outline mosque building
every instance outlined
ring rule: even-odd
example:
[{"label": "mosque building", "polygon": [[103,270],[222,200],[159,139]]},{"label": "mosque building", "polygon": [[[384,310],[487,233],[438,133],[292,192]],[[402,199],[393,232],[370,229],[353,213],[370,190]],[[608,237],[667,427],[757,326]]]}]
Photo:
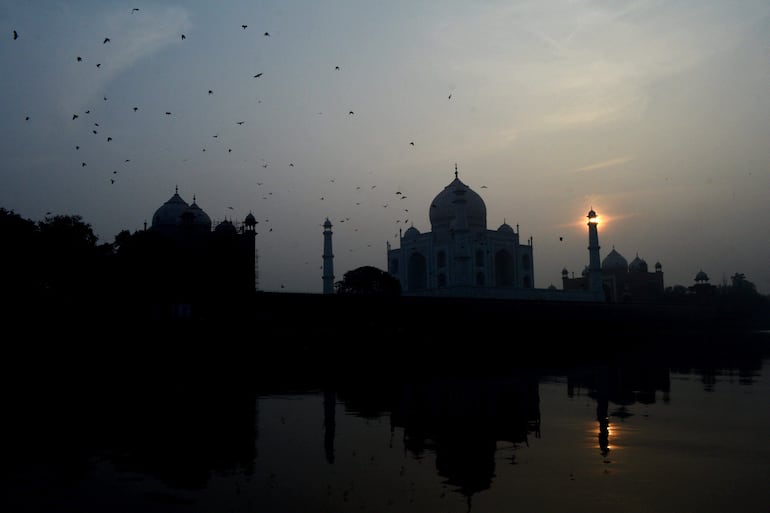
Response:
[{"label": "mosque building", "polygon": [[176,252],[182,252],[185,263],[178,263],[187,275],[186,280],[196,283],[199,287],[234,292],[253,292],[258,288],[257,254],[255,241],[257,221],[251,212],[239,224],[227,219],[220,222],[212,229],[212,221],[208,214],[197,205],[195,197],[190,205],[180,197],[177,187],[173,196],[155,211],[149,231],[159,234],[166,240],[171,241]]},{"label": "mosque building", "polygon": [[[401,282],[402,295],[480,298],[531,299],[573,301],[604,301],[601,289],[581,288],[558,290],[554,288],[537,289],[534,278],[534,251],[532,237],[522,243],[518,225],[515,229],[504,221],[496,230],[487,229],[486,206],[481,196],[460,180],[455,165],[455,178],[433,200],[429,209],[431,231],[422,233],[413,225],[401,234],[398,248],[387,247],[387,270]],[[598,256],[598,237],[595,250]]]},{"label": "mosque building", "polygon": [[[614,247],[601,262],[601,284],[608,302],[654,302],[662,300],[664,295],[664,286],[662,266],[658,261],[654,267],[654,272],[650,272],[646,261],[637,255],[630,263]],[[587,266],[580,277],[569,276],[569,272],[566,268],[562,270],[562,281],[564,290],[579,290],[587,287],[589,280],[589,270]]]}]

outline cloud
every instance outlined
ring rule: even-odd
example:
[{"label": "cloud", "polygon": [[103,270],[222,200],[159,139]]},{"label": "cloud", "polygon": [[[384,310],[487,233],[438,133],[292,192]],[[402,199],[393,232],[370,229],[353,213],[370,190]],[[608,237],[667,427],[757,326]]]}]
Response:
[{"label": "cloud", "polygon": [[[143,8],[140,13],[132,14],[124,9],[111,9],[91,14],[69,11],[63,19],[58,20],[57,32],[71,31],[74,37],[61,35],[61,40],[68,42],[56,52],[58,61],[56,65],[60,78],[55,85],[65,97],[61,99],[66,110],[80,110],[102,92],[106,85],[127,72],[139,62],[171,45],[181,43],[181,33],[190,33],[192,25],[189,13],[184,7],[151,5]],[[82,55],[84,61],[75,66],[75,55]],[[102,43],[105,37],[110,37],[110,43]],[[74,31],[64,27],[75,27]]]},{"label": "cloud", "polygon": [[[758,2],[747,2],[737,9],[715,2],[688,2],[666,3],[629,2],[616,8],[597,2],[577,2],[565,0],[560,2],[490,3],[483,9],[470,9],[462,19],[445,19],[433,32],[435,44],[447,60],[446,67],[456,72],[465,95],[494,100],[510,128],[495,127],[496,132],[551,131],[600,125],[644,116],[656,85],[669,78],[689,71],[743,43],[750,32],[747,28],[768,14],[768,7]],[[483,33],[483,38],[471,37]]]},{"label": "cloud", "polygon": [[619,157],[591,164],[574,169],[571,170],[571,172],[579,172],[590,171],[594,170],[603,169],[616,166],[632,161],[634,157]]}]

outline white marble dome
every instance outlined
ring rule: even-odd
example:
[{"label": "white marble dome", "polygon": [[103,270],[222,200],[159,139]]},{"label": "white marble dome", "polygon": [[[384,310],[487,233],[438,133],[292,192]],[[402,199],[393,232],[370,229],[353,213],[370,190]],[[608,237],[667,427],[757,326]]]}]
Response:
[{"label": "white marble dome", "polygon": [[451,222],[455,219],[456,211],[455,201],[459,196],[456,192],[461,192],[465,200],[465,212],[468,229],[486,229],[486,205],[479,195],[456,177],[453,181],[442,190],[432,201],[429,212],[429,217],[433,231],[449,229]]}]

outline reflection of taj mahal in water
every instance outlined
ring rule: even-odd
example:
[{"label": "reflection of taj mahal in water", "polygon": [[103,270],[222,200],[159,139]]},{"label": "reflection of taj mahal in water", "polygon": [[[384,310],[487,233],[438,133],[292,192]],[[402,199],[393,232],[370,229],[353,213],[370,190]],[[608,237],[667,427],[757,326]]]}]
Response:
[{"label": "reflection of taj mahal in water", "polygon": [[650,299],[662,296],[663,284],[661,266],[656,264],[656,273],[648,273],[645,262],[630,266],[626,264],[624,272],[620,272],[617,264],[619,254],[614,250],[600,264],[597,219],[596,213],[592,210],[588,213],[589,243],[589,262],[580,278],[570,279],[563,275],[563,290],[553,288],[539,289],[535,287],[532,238],[522,243],[517,225],[515,230],[504,221],[496,230],[487,229],[486,206],[481,197],[459,179],[455,166],[455,179],[432,200],[429,212],[431,232],[421,233],[412,225],[400,236],[400,248],[391,248],[388,243],[387,256],[388,273],[399,279],[403,295],[411,295],[576,301],[616,301],[629,298]]}]

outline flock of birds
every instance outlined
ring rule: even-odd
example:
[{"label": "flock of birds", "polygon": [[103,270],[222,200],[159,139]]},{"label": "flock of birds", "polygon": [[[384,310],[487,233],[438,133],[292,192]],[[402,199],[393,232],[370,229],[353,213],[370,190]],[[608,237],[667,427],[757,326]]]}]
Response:
[{"label": "flock of birds", "polygon": [[[99,122],[94,122],[90,128],[91,134],[96,136],[102,134],[102,128]],[[109,173],[109,180],[112,185],[116,184],[118,180],[119,171],[116,168]],[[81,119],[81,116],[91,114],[91,109],[86,109],[84,112],[72,114],[72,122]],[[101,45],[112,44],[112,38],[108,36],[102,38]],[[74,60],[78,63],[84,63],[86,59],[81,55],[76,55]],[[260,197],[266,201],[270,196],[274,196],[272,192],[267,192]],[[140,8],[131,8],[130,15],[140,14]],[[17,30],[13,30],[13,40],[17,40],[21,37]],[[262,71],[252,75],[253,79],[258,79],[264,76]],[[79,165],[83,168],[88,166],[87,160],[80,160]],[[351,217],[346,217],[338,220],[339,223],[349,222]],[[173,111],[167,110],[162,113],[168,117],[173,116]],[[115,139],[110,135],[108,135],[103,139],[107,142],[111,142]],[[394,220],[398,224],[408,222],[408,218]],[[135,105],[131,107],[132,112],[137,113],[141,108]],[[245,31],[249,28],[249,24],[241,24],[240,28]],[[243,120],[240,120],[235,123],[241,127],[247,123]],[[333,70],[337,72],[341,71],[340,65],[334,65]],[[210,96],[214,95],[214,89],[207,89],[207,94]],[[269,168],[269,163],[264,162],[260,165],[264,169]],[[355,110],[351,109],[348,112],[348,116],[355,116]],[[187,35],[183,33],[179,35],[182,40],[187,40]],[[125,158],[122,163],[127,164],[131,162],[131,158]],[[269,31],[263,31],[263,37],[270,37]],[[395,196],[400,196],[399,199],[406,199],[406,196],[402,196],[399,191]],[[382,208],[388,208],[389,204],[386,202],[382,202]],[[74,149],[77,151],[81,150],[81,144],[77,144]],[[354,203],[359,207],[363,202],[359,199]],[[258,181],[256,186],[260,187],[265,183],[262,181]],[[416,141],[409,141],[409,146],[414,147]],[[228,146],[227,153],[233,153],[233,148]],[[200,148],[202,152],[208,151],[205,145]],[[95,64],[97,68],[101,68],[102,63],[100,62]],[[103,101],[107,103],[108,97],[103,95]],[[26,115],[24,121],[30,121],[30,116]],[[211,137],[215,139],[219,138],[219,134],[215,134]],[[324,195],[318,196],[322,202],[325,198]],[[295,167],[294,163],[290,162],[289,167]],[[404,208],[402,212],[407,213],[408,209]],[[448,99],[452,99],[452,94],[449,94]],[[374,190],[376,186],[372,186],[370,190]],[[334,178],[329,183],[335,183]],[[361,190],[360,186],[355,190]],[[399,236],[397,232],[394,236]]]},{"label": "flock of birds", "polygon": [[[348,191],[342,193],[344,198],[353,197],[354,207],[377,205],[381,208],[393,211],[391,219],[398,231],[392,235],[395,239],[401,235],[401,227],[406,227],[410,220],[408,203],[402,203],[408,196],[397,190],[391,197],[375,191],[376,185],[367,185],[370,194],[367,198],[364,193],[367,188],[362,189],[361,185],[353,185]],[[89,125],[90,135],[101,137],[103,142],[111,145],[110,153],[115,154],[121,150],[114,146],[116,140],[113,135],[109,134],[106,126],[101,126],[100,121],[94,121]],[[269,171],[257,176],[255,183],[257,191],[256,196],[266,201],[275,198],[280,192],[265,190],[265,184],[270,181]],[[110,184],[115,185],[119,183],[119,175],[124,172],[115,167],[106,172]],[[275,173],[280,173],[284,164],[273,164],[263,159],[259,166],[264,170],[276,168]],[[71,119],[74,122],[80,122],[91,113],[91,109],[86,109],[82,112],[72,113]],[[333,197],[337,198],[341,197],[338,190],[336,196],[330,191],[320,190],[318,196],[319,201],[325,201]],[[336,223],[355,224],[349,214],[332,221]],[[100,39],[102,46],[116,44],[108,34]],[[240,127],[248,124],[247,119],[232,120],[233,125]],[[202,89],[208,97],[215,96],[215,89],[206,87]],[[76,63],[83,64],[88,60],[82,55],[74,55]],[[87,141],[75,145],[74,150],[83,154],[82,148],[86,147]],[[130,112],[140,114],[140,104],[130,105]],[[123,165],[129,165],[132,161],[132,155],[123,155],[127,158],[121,158]],[[82,168],[86,168],[90,163],[85,159],[78,159],[78,165]],[[264,76],[264,72],[260,71],[249,75],[254,79],[259,79]],[[173,110],[163,110],[162,115],[166,117],[174,117]],[[226,153],[231,155],[234,151],[234,147],[225,143]],[[216,132],[211,135],[212,139],[221,143],[220,133]],[[20,40],[21,35],[14,29],[12,36],[14,41]],[[331,69],[334,73],[342,72],[341,65],[334,65]],[[134,8],[130,11],[130,15],[141,15],[140,8]],[[355,116],[357,112],[353,109],[347,109],[347,116]],[[404,142],[411,148],[416,146],[416,140]],[[249,28],[249,24],[240,24],[240,30],[245,31]],[[203,143],[200,148],[202,153],[207,151],[208,144]],[[181,40],[188,40],[188,36],[182,32],[179,36]],[[264,30],[262,37],[271,37],[270,32]],[[104,103],[112,100],[105,95],[101,97]],[[292,160],[288,164],[288,168],[297,168]],[[451,92],[447,97],[447,101],[451,101],[454,97]],[[360,226],[352,229],[355,233],[359,231]],[[96,67],[101,69],[102,63],[97,62]],[[30,121],[30,116],[26,115],[24,121]],[[272,226],[263,231],[272,232]],[[336,179],[330,179],[329,183],[334,184]],[[365,247],[372,247],[372,243],[368,242]],[[189,156],[182,161],[186,162],[192,157]],[[348,252],[354,252],[355,248],[349,248]],[[306,265],[311,265],[309,261],[305,261]],[[248,110],[243,112],[248,115]],[[267,206],[266,211],[271,207]],[[232,207],[227,208],[232,211]],[[268,222],[269,218],[264,219]]]}]

